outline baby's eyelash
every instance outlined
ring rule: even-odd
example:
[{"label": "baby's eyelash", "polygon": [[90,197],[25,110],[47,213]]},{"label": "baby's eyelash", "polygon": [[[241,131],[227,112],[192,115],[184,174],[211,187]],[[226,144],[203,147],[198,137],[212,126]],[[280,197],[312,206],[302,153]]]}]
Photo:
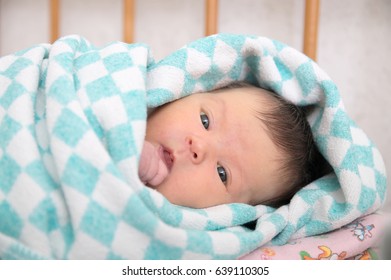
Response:
[{"label": "baby's eyelash", "polygon": [[209,118],[207,114],[203,112],[201,112],[200,115],[201,122],[205,129],[208,129],[210,124],[210,122]]},{"label": "baby's eyelash", "polygon": [[224,185],[227,185],[228,179],[228,174],[225,168],[219,164],[217,166],[217,172],[219,176],[220,179]]}]

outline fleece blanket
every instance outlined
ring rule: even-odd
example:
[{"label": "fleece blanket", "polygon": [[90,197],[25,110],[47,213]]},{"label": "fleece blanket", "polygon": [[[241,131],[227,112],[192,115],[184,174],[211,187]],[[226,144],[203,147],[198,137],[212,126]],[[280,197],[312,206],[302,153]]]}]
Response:
[{"label": "fleece blanket", "polygon": [[[232,259],[240,257],[264,244],[284,244],[292,239],[324,233],[340,227],[363,215],[376,211],[383,204],[386,188],[386,173],[381,155],[365,134],[347,115],[335,84],[316,64],[303,54],[277,41],[255,36],[220,34],[195,41],[157,63],[153,59],[146,45],[115,42],[99,49],[79,36],[64,37],[52,44],[41,44],[0,59],[0,259],[185,259],[195,258],[210,259]],[[172,205],[160,194],[144,186],[137,176],[137,166],[145,134],[147,110],[196,92],[213,90],[238,81],[245,81],[273,91],[300,106],[314,105],[315,109],[308,117],[317,144],[321,152],[334,168],[334,172],[306,186],[294,196],[289,204],[276,209],[260,205],[231,204],[196,210]],[[251,229],[241,225],[256,220],[256,227]]]}]

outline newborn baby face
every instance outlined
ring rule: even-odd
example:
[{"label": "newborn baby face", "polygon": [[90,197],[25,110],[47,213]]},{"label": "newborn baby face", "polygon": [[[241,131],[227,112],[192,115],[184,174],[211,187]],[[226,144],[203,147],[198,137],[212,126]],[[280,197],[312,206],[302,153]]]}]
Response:
[{"label": "newborn baby face", "polygon": [[257,88],[236,88],[222,90],[211,93],[194,94],[165,105],[153,112],[148,119],[147,126],[146,140],[152,143],[161,153],[168,170],[168,176],[158,185],[153,187],[167,198],[171,203],[194,208],[204,208],[221,204],[232,203],[241,203],[254,204],[274,198],[281,190],[279,175],[281,154],[267,133],[262,121],[258,119],[256,111],[260,111],[272,102],[267,92]]}]

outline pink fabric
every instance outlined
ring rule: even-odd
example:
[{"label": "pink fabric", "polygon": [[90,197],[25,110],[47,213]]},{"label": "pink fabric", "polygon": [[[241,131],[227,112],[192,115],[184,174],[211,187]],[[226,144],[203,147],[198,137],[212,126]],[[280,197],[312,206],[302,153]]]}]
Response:
[{"label": "pink fabric", "polygon": [[271,260],[328,260],[351,259],[379,259],[380,251],[378,247],[384,234],[388,218],[387,216],[379,214],[370,214],[370,215],[360,218],[346,226],[332,232],[320,235],[293,240],[287,244],[281,246],[265,245],[246,255],[240,258],[246,260],[262,260],[266,259]]}]

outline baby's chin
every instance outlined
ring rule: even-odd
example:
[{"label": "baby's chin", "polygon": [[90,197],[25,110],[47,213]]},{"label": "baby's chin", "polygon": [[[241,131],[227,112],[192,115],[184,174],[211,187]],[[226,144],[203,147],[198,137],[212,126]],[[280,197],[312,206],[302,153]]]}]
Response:
[{"label": "baby's chin", "polygon": [[188,202],[186,202],[187,198],[180,197],[178,196],[178,192],[176,190],[176,186],[175,186],[166,180],[160,184],[156,186],[151,186],[151,188],[155,190],[165,197],[171,204],[174,204],[180,206],[196,208],[198,207],[193,207],[192,203]]},{"label": "baby's chin", "polygon": [[157,191],[167,198],[167,194],[169,193],[167,190],[167,182],[165,181],[169,178],[166,178],[163,182],[158,185],[154,186],[148,186],[151,188]]}]

